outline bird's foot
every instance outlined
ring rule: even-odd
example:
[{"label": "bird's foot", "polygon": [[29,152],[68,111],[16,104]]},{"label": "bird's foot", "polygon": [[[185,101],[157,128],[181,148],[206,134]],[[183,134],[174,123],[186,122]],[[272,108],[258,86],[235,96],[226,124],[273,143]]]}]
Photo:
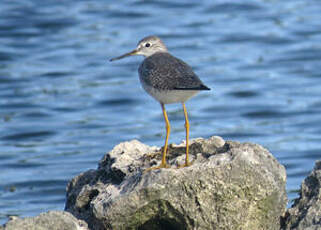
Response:
[{"label": "bird's foot", "polygon": [[194,160],[190,162],[188,162],[188,161],[181,165],[178,164],[177,167],[177,169],[185,167],[187,167],[191,166],[194,162]]},{"label": "bird's foot", "polygon": [[158,166],[157,166],[145,169],[144,172],[149,172],[147,171],[155,170],[163,168],[171,168],[169,167],[171,166],[166,163],[162,163]]},{"label": "bird's foot", "polygon": [[147,152],[146,157],[150,158],[154,158],[158,156],[160,153],[160,151],[154,151],[156,152],[148,153]]}]

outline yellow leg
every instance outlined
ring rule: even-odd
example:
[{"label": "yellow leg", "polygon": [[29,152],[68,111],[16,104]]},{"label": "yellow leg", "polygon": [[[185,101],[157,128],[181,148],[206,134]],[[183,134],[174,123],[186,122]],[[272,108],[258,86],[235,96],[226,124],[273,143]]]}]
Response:
[{"label": "yellow leg", "polygon": [[162,109],[164,118],[166,123],[166,136],[164,148],[162,157],[162,161],[160,166],[165,168],[166,166],[167,168],[166,161],[166,156],[168,145],[168,141],[170,133],[170,125],[167,114],[165,108],[164,104],[161,104]]},{"label": "yellow leg", "polygon": [[184,103],[182,103],[184,112],[185,120],[186,137],[186,154],[185,163],[182,167],[190,166],[193,163],[189,162],[189,128],[190,128],[187,112],[186,108]]},{"label": "yellow leg", "polygon": [[168,145],[168,141],[170,133],[170,125],[167,114],[165,108],[164,104],[161,103],[161,106],[162,110],[166,125],[166,136],[165,143],[163,151],[161,164],[158,166],[149,168],[144,171],[147,171],[157,169],[163,168],[167,168],[171,167],[166,163],[166,156]]}]

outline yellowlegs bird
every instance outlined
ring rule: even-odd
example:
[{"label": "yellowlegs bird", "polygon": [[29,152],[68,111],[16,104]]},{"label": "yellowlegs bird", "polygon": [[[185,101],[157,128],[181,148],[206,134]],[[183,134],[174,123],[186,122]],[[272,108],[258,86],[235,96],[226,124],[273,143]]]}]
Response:
[{"label": "yellowlegs bird", "polygon": [[145,91],[158,101],[159,101],[161,106],[166,125],[166,135],[165,144],[163,150],[161,165],[150,169],[168,168],[169,167],[166,162],[166,155],[168,144],[168,140],[170,132],[170,125],[165,108],[165,104],[178,103],[182,103],[185,118],[186,140],[186,154],[185,163],[183,167],[191,165],[189,161],[189,122],[185,102],[200,91],[205,90],[211,90],[206,86],[205,86],[199,78],[193,71],[191,67],[181,60],[171,55],[168,51],[164,43],[156,36],[149,36],[142,39],[134,50],[130,52],[115,58],[112,58],[110,61],[121,59],[133,55],[142,55],[146,57],[138,69],[139,73],[140,81]]}]

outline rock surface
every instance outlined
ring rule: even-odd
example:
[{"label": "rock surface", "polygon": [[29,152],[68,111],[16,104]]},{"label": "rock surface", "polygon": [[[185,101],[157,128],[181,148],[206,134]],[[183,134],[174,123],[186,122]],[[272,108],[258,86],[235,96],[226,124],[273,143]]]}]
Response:
[{"label": "rock surface", "polygon": [[76,219],[73,215],[67,212],[61,211],[50,211],[45,213],[41,213],[39,216],[20,219],[22,218],[18,218],[18,217],[10,219],[2,229],[9,230],[88,230],[87,224],[84,221]]},{"label": "rock surface", "polygon": [[282,229],[291,230],[289,229],[304,230],[321,230],[321,161],[316,161],[314,169],[306,179],[302,182],[300,193],[300,197],[296,199],[292,207],[287,210],[284,221]]},{"label": "rock surface", "polygon": [[212,137],[208,139],[196,139],[191,141],[190,148],[191,157],[194,161],[192,166],[178,169],[175,165],[183,163],[185,158],[185,144],[169,146],[168,161],[172,167],[168,169],[155,170],[144,172],[145,169],[160,163],[161,154],[159,149],[145,145],[136,140],[119,144],[100,161],[98,169],[85,172],[76,177],[69,183],[67,191],[67,200],[65,209],[77,217],[86,221],[92,230],[113,229],[227,229],[280,229],[280,216],[284,214],[287,202],[285,189],[286,177],[285,170],[269,152],[259,145],[249,143],[225,142],[221,137]]}]

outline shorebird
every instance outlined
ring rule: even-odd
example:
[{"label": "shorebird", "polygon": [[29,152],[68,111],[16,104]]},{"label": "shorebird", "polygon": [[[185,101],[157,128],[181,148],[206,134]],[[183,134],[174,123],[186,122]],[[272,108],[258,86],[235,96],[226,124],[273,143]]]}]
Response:
[{"label": "shorebird", "polygon": [[173,56],[169,53],[167,48],[160,38],[156,36],[148,36],[139,41],[137,47],[132,51],[115,58],[110,59],[110,62],[134,55],[141,55],[145,57],[138,70],[141,83],[146,92],[154,98],[160,103],[165,121],[166,125],[166,133],[165,144],[163,149],[161,165],[149,169],[170,168],[166,161],[166,156],[168,145],[168,141],[170,133],[170,123],[165,108],[165,104],[180,103],[182,104],[185,118],[186,142],[186,153],[185,164],[179,167],[185,167],[191,165],[189,158],[189,129],[190,127],[185,102],[192,97],[196,95],[199,91],[210,90],[199,78],[193,71],[191,67],[181,60]]}]

